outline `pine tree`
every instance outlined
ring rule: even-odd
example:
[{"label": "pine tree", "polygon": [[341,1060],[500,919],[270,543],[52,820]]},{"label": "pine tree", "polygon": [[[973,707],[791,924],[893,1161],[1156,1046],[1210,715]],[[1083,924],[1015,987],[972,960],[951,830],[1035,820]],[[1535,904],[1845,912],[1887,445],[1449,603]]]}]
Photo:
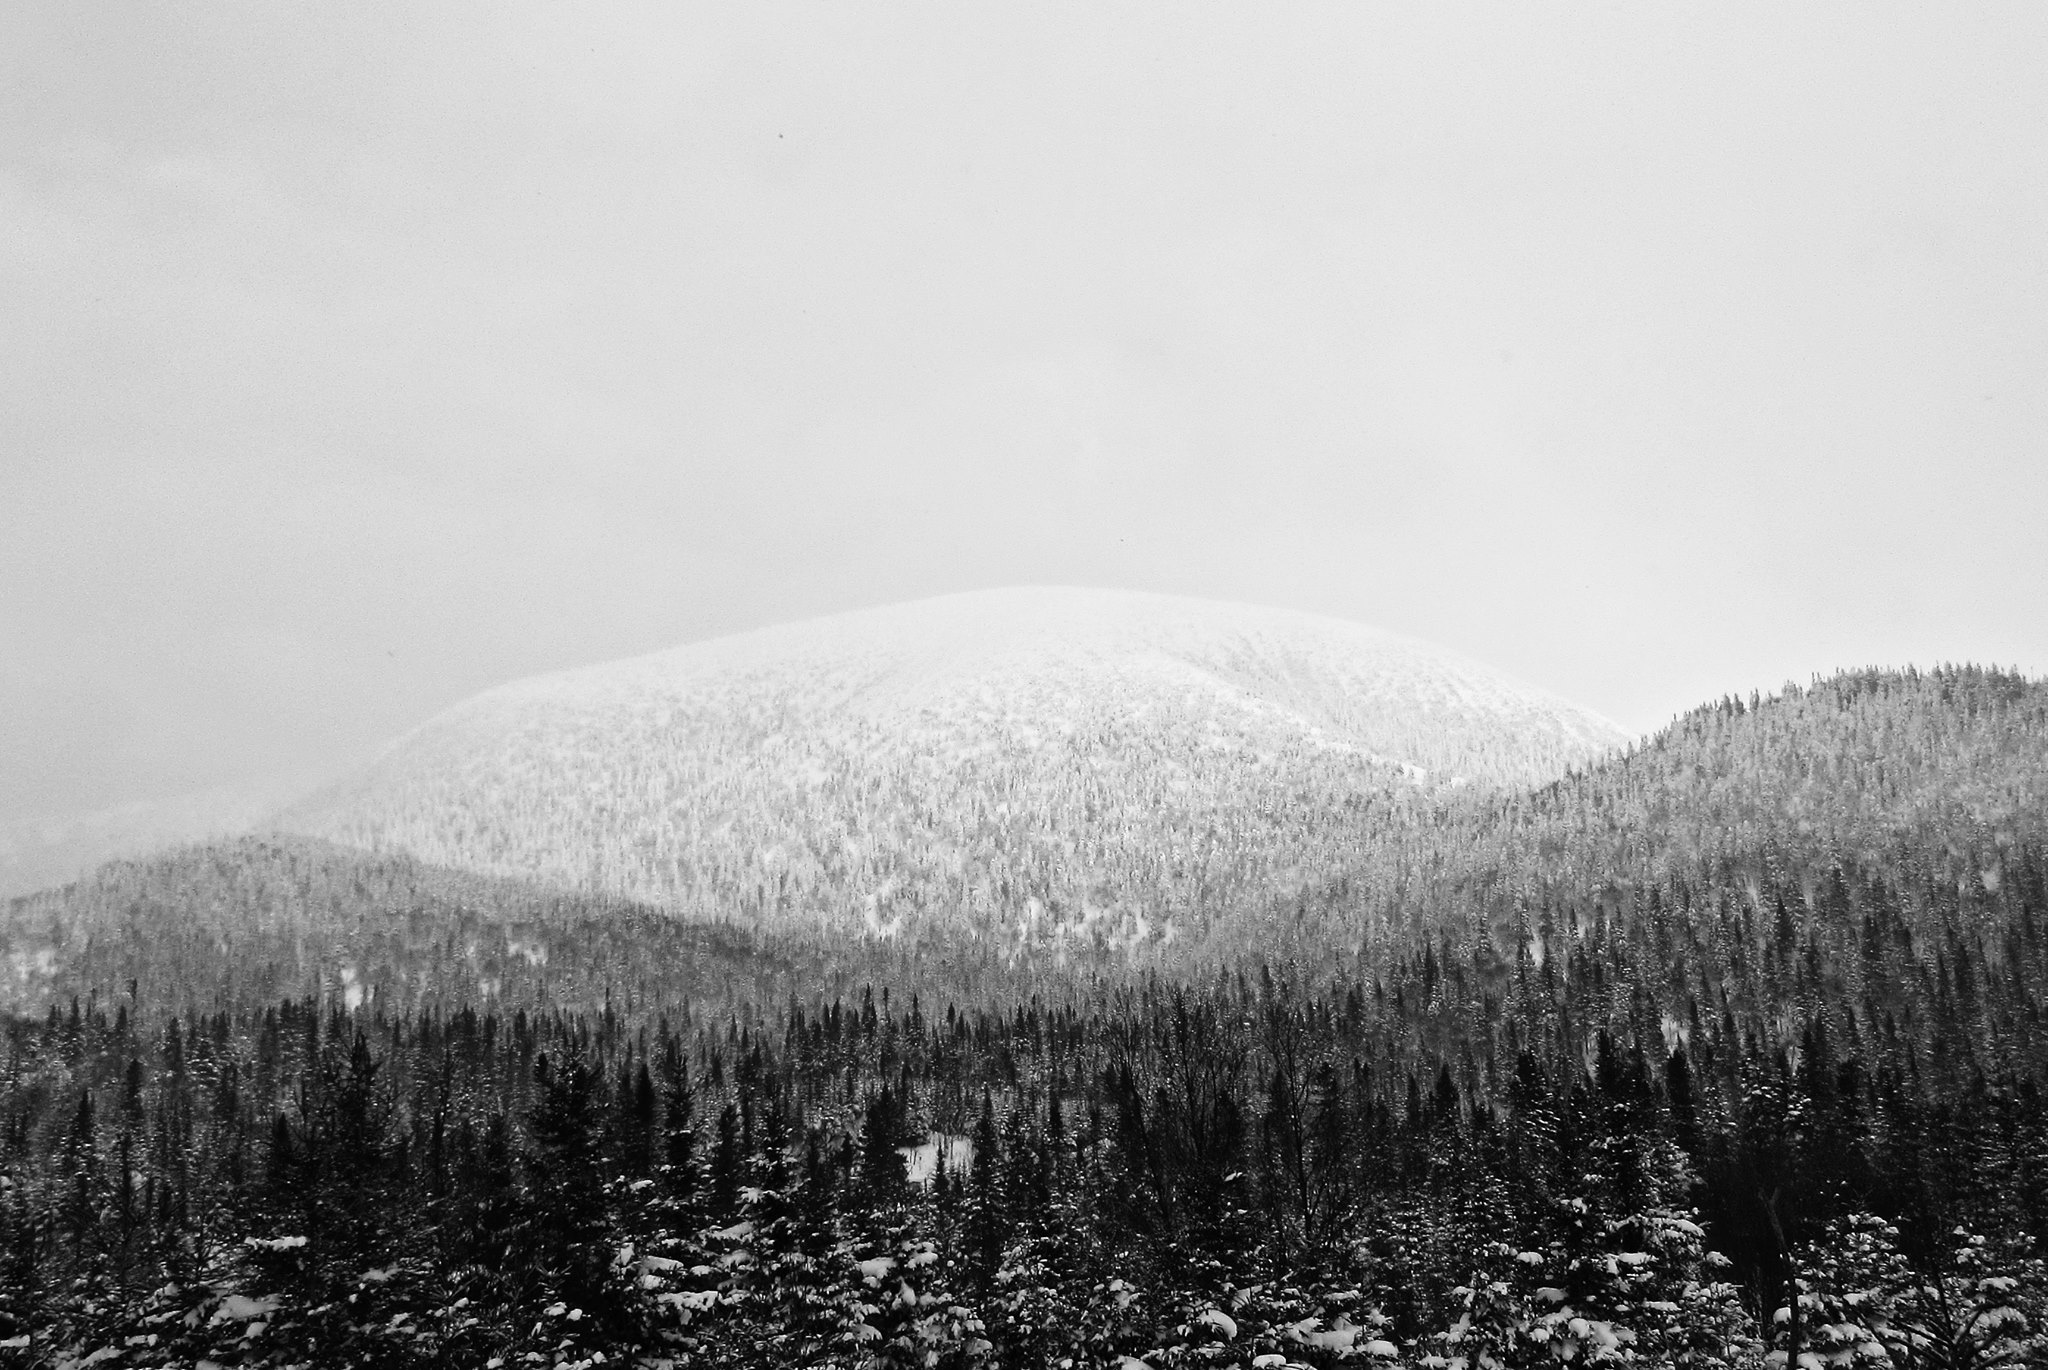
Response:
[{"label": "pine tree", "polygon": [[859,1185],[861,1202],[867,1213],[881,1217],[908,1200],[909,1186],[905,1161],[898,1149],[898,1140],[903,1128],[898,1098],[891,1086],[885,1084],[877,1095],[868,1102],[864,1115],[859,1153]]},{"label": "pine tree", "polygon": [[[96,1250],[102,1193],[103,1175],[98,1143],[97,1112],[90,1089],[80,1092],[63,1153],[66,1186],[60,1228],[71,1243],[74,1265],[83,1275],[90,1267]],[[73,1014],[76,1019],[77,1005],[74,999]]]},{"label": "pine tree", "polygon": [[539,1093],[528,1123],[535,1147],[527,1158],[535,1271],[540,1286],[534,1292],[580,1311],[592,1331],[622,1336],[628,1327],[627,1310],[614,1285],[607,1208],[602,1182],[602,1108],[597,1077],[581,1058],[564,1052],[558,1063],[543,1052],[536,1060],[534,1077]]},{"label": "pine tree", "polygon": [[676,1227],[685,1230],[695,1225],[703,1183],[695,1131],[695,1102],[686,1062],[672,1042],[664,1057],[662,1101],[662,1152],[661,1185]]},{"label": "pine tree", "polygon": [[1000,1267],[1004,1251],[1010,1236],[1010,1203],[1003,1181],[1006,1164],[994,1115],[992,1098],[984,1091],[981,1110],[971,1136],[971,1168],[967,1178],[963,1238],[968,1269],[975,1280],[985,1288]]},{"label": "pine tree", "polygon": [[734,1103],[727,1103],[721,1110],[717,1123],[717,1132],[710,1163],[709,1184],[709,1201],[713,1220],[730,1223],[739,1213],[746,1152],[743,1140],[740,1110]]}]

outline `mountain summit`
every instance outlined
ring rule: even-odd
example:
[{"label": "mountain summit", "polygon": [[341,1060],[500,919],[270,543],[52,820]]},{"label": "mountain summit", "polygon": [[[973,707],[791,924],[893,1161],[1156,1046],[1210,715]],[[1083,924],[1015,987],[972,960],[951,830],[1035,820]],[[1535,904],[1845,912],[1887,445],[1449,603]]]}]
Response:
[{"label": "mountain summit", "polygon": [[1527,787],[1625,744],[1624,734],[1597,715],[1425,643],[1329,617],[1152,594],[1032,587],[954,595],[754,631],[627,660],[517,681],[462,702],[396,742],[367,770],[286,814],[282,826],[347,844],[654,901],[684,912],[895,931],[936,918],[989,931],[1168,937],[1175,918],[1250,893],[1281,891],[1335,869],[1373,798],[1460,785]]}]

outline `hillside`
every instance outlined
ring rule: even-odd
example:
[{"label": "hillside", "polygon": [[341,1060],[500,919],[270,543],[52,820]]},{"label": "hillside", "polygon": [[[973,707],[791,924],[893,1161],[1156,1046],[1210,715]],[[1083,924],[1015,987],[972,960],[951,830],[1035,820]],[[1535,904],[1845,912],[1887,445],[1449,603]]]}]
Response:
[{"label": "hillside", "polygon": [[[941,1346],[956,1364],[1241,1364],[1254,1353],[1298,1364],[1442,1365],[1486,1342],[1591,1364],[1721,1365],[1911,1363],[1926,1328],[1951,1338],[1950,1364],[2038,1364],[2048,1343],[2048,949],[2048,685],[1992,670],[1850,673],[1775,697],[1708,704],[1632,751],[1525,792],[1406,786],[1361,809],[1345,873],[1290,900],[1241,903],[1169,954],[1022,955],[984,938],[865,939],[677,919],[649,906],[297,838],[193,847],[0,906],[0,953],[17,977],[0,1080],[0,1251],[0,1332],[83,1358],[158,1335],[179,1364],[245,1350],[261,1325],[272,1363],[345,1344],[382,1364],[466,1364],[632,1344],[733,1367],[817,1363],[833,1345]],[[967,1163],[917,1188],[896,1158],[937,1131],[961,1142]]]},{"label": "hillside", "polygon": [[741,928],[683,921],[623,900],[573,895],[501,877],[431,866],[401,854],[376,854],[298,836],[230,838],[107,863],[85,879],[0,903],[0,1011],[30,1011],[73,996],[170,1009],[230,1000],[257,1001],[309,993],[380,1011],[467,1002],[563,1003],[586,1007],[648,987],[674,1000],[771,1000],[789,987],[790,962]]},{"label": "hillside", "polygon": [[[32,1006],[75,994],[108,996],[134,978],[196,1001],[360,985],[370,1002],[393,1007],[464,1000],[592,1006],[614,993],[648,998],[776,1001],[785,990],[834,993],[867,977],[972,999],[1054,986],[1075,974],[1241,964],[1247,947],[1265,961],[1423,978],[1422,959],[1499,970],[1520,960],[1571,966],[1590,940],[1671,969],[1684,1015],[1715,998],[1726,965],[1764,966],[1794,943],[1852,960],[1874,924],[1900,933],[1915,956],[2008,962],[2007,935],[2033,897],[2048,836],[2048,687],[1996,672],[1850,674],[1775,698],[1719,702],[1688,714],[1646,744],[1532,791],[1481,794],[1406,785],[1358,800],[1329,821],[1351,825],[1336,870],[1285,894],[1216,876],[1216,889],[1248,889],[1172,939],[1103,935],[1022,945],[937,921],[894,939],[848,939],[816,920],[765,928],[743,910],[707,925],[637,901],[297,837],[248,838],[111,864],[75,884],[10,901],[0,922],[0,1005]],[[1776,1015],[1785,1004],[1752,994],[1755,1011]]]},{"label": "hillside", "polygon": [[933,922],[1021,939],[1168,940],[1217,912],[1313,885],[1349,867],[1367,797],[1535,785],[1615,749],[1626,739],[1607,721],[1436,648],[1352,623],[1282,611],[1124,592],[1031,588],[952,596],[743,634],[635,659],[512,683],[460,704],[398,741],[365,772],[285,815],[285,828],[368,849],[406,851],[430,861],[631,897],[698,915],[744,917],[762,926],[859,927],[882,934]]},{"label": "hillside", "polygon": [[1561,937],[1594,920],[1631,935],[1662,936],[1680,911],[1694,936],[1710,924],[1747,925],[1777,900],[1812,915],[1832,883],[1870,879],[1922,911],[1942,899],[1980,904],[2000,891],[2017,853],[2048,841],[2048,683],[1994,670],[1963,666],[1930,672],[1858,670],[1768,697],[1725,698],[1688,713],[1642,745],[1528,792],[1487,794],[1465,803],[1424,802],[1377,811],[1377,820],[1361,831],[1347,873],[1298,898],[1265,941],[1311,956],[1330,944],[1378,949],[1421,930],[1455,929],[1508,955],[1537,924],[1553,920]]}]

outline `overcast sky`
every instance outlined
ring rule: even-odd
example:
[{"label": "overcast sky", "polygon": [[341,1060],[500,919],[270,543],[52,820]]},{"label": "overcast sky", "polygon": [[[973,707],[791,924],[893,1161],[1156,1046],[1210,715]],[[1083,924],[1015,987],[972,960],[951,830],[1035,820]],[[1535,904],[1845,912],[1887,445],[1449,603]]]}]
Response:
[{"label": "overcast sky", "polygon": [[1752,6],[742,5],[14,4],[0,26],[0,820],[334,769],[463,695],[516,676],[871,603],[1019,582],[1126,586],[1326,611],[1438,641],[1648,731],[1698,701],[1849,665],[1971,659],[2048,668],[2048,7]]}]

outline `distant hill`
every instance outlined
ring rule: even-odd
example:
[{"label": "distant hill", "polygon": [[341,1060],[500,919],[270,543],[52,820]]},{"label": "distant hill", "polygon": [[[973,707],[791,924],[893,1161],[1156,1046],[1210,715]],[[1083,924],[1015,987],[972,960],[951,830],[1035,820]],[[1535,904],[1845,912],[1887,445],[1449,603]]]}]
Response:
[{"label": "distant hill", "polygon": [[642,905],[531,886],[520,881],[430,866],[406,856],[370,853],[303,837],[269,835],[232,838],[113,861],[73,883],[0,902],[0,1012],[32,1010],[73,995],[184,1008],[235,997],[258,1002],[313,993],[344,1005],[403,1010],[452,1002],[599,1005],[615,992],[628,998],[655,986],[673,1002],[772,1001],[789,986],[790,959],[739,928],[680,920]]},{"label": "distant hill", "polygon": [[[34,1007],[74,994],[109,996],[140,977],[146,996],[262,999],[314,989],[395,1007],[463,1001],[586,1007],[613,1001],[777,1004],[786,994],[854,993],[863,981],[917,987],[967,1003],[1138,969],[1183,974],[1266,963],[1408,981],[1441,1008],[1448,975],[1476,1024],[1492,1020],[1507,975],[1564,973],[1571,993],[1626,1014],[1662,1001],[1688,1021],[1738,981],[1750,1011],[1783,1022],[1815,966],[1851,966],[1844,984],[1859,984],[1874,953],[1929,971],[1960,960],[2031,978],[2048,926],[2048,683],[1963,667],[1939,672],[1856,672],[1770,698],[1726,699],[1691,712],[1643,745],[1523,792],[1401,785],[1321,816],[1330,871],[1289,891],[1229,870],[1228,859],[1258,860],[1253,842],[1210,850],[1212,903],[1172,941],[1099,918],[1076,933],[1017,940],[970,921],[923,921],[896,938],[849,937],[829,921],[682,918],[645,901],[461,869],[304,837],[241,838],[111,864],[75,884],[0,903],[0,1008]],[[1630,995],[1631,971],[1573,978],[1614,958],[1667,977],[1651,998]],[[1270,810],[1271,833],[1284,833],[1289,809]]]},{"label": "distant hill", "polygon": [[290,793],[277,788],[210,789],[159,800],[126,803],[89,812],[0,827],[0,898],[55,886],[83,876],[108,861],[141,856],[183,844],[234,836],[254,829],[283,803]]},{"label": "distant hill", "polygon": [[[1823,937],[1854,939],[1863,929],[1839,915],[1865,897],[1841,894],[1868,885],[1870,901],[1909,921],[2033,900],[2048,834],[2048,683],[1968,665],[1931,671],[1854,670],[1770,697],[1725,698],[1690,712],[1637,748],[1525,793],[1495,793],[1464,804],[1411,808],[1363,831],[1348,874],[1299,900],[1286,923],[1263,934],[1269,949],[1312,955],[1329,946],[1385,947],[1420,929],[1512,960],[1546,937],[1575,945],[1591,928],[1627,938],[1694,937],[1707,947],[1747,941],[1783,909]],[[1986,939],[2009,920],[2008,909],[1976,929]]]},{"label": "distant hill", "polygon": [[285,828],[360,847],[778,927],[845,927],[887,933],[934,923],[1009,936],[1171,940],[1183,920],[1313,884],[1347,867],[1364,805],[1376,795],[1536,786],[1618,749],[1626,737],[1601,717],[1433,646],[1344,621],[1278,610],[1145,594],[1073,589],[1021,589],[951,596],[752,632],[620,662],[515,682],[465,701],[398,741],[369,769],[284,815]]}]

